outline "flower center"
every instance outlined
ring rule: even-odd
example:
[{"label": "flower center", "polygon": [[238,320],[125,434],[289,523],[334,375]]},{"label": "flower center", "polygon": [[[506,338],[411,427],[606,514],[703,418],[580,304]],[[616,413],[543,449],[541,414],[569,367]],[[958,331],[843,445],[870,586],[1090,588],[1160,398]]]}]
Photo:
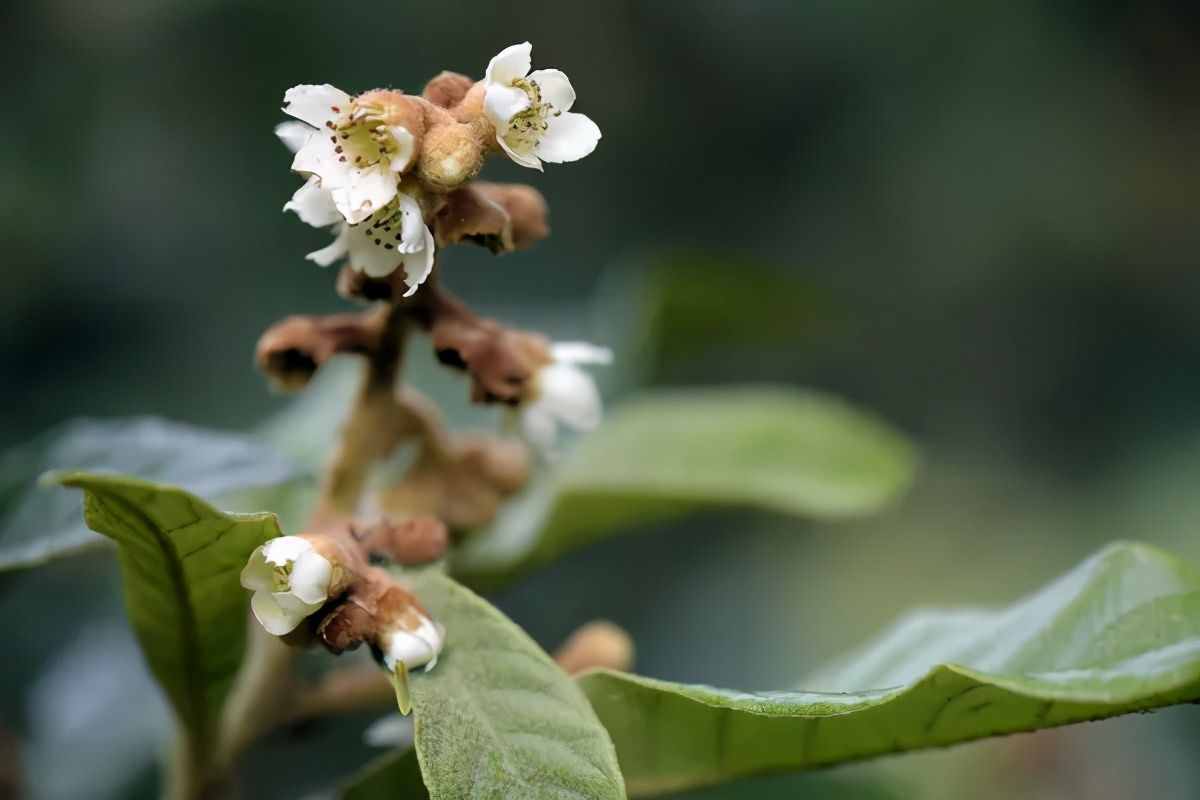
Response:
[{"label": "flower center", "polygon": [[389,162],[393,158],[401,155],[402,145],[397,140],[394,129],[384,123],[385,110],[382,105],[362,102],[355,100],[345,112],[336,107],[332,108],[339,116],[325,124],[330,132],[329,138],[341,162],[360,168],[365,168],[381,162]]},{"label": "flower center", "polygon": [[289,561],[282,564],[272,564],[273,570],[272,580],[273,584],[272,591],[277,592],[285,592],[290,590],[290,578],[293,568],[293,562]]},{"label": "flower center", "polygon": [[540,87],[536,81],[528,78],[514,80],[512,86],[525,92],[530,102],[530,107],[513,116],[505,136],[506,142],[515,149],[520,150],[533,148],[548,128],[550,117],[561,114],[552,104],[543,100]]},{"label": "flower center", "polygon": [[367,240],[375,246],[389,251],[398,249],[404,238],[404,224],[406,215],[412,213],[409,209],[402,207],[398,197],[391,201],[380,210],[366,220],[354,227],[360,230]]}]

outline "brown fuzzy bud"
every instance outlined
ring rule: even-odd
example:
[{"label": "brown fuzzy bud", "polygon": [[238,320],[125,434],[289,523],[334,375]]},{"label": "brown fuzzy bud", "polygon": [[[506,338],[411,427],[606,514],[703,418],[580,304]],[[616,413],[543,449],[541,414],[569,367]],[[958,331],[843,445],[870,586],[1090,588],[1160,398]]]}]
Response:
[{"label": "brown fuzzy bud", "polygon": [[383,332],[386,315],[377,310],[362,314],[342,314],[318,317],[306,316],[291,316],[272,326],[261,336],[256,349],[256,360],[259,367],[278,389],[293,391],[304,387],[319,367],[335,354],[342,353],[369,353],[376,347]]},{"label": "brown fuzzy bud", "polygon": [[447,192],[460,186],[476,176],[482,167],[486,151],[480,126],[451,122],[433,125],[426,131],[418,163],[418,176],[432,191]]},{"label": "brown fuzzy bud", "polygon": [[634,644],[629,634],[617,625],[607,621],[600,620],[588,623],[576,630],[558,650],[553,657],[563,670],[572,675],[594,668],[604,668],[627,672],[632,667],[634,658]]},{"label": "brown fuzzy bud", "polygon": [[533,187],[517,184],[503,184],[476,182],[448,194],[445,203],[434,218],[434,225],[439,245],[443,246],[461,241],[469,241],[486,247],[494,253],[504,253],[528,247],[547,236],[550,231],[546,222],[546,204],[543,196]]},{"label": "brown fuzzy bud", "polygon": [[445,524],[431,516],[418,516],[399,522],[384,519],[364,526],[355,525],[356,535],[368,552],[383,556],[398,564],[407,565],[418,565],[438,560],[444,556],[449,542],[449,536]]},{"label": "brown fuzzy bud", "polygon": [[435,105],[444,108],[449,109],[459,104],[464,98],[475,83],[473,79],[465,75],[448,71],[443,71],[428,82],[422,93],[423,97]]}]

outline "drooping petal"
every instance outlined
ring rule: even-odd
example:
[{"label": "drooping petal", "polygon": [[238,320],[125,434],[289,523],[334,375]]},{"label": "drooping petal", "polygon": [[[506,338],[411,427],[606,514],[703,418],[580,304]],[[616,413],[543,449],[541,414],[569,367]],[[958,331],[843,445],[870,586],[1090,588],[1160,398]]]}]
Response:
[{"label": "drooping petal", "polygon": [[[349,223],[356,224],[364,221],[394,198],[397,191],[396,176],[380,165],[375,165],[366,169],[354,169],[350,171],[344,184],[330,186],[331,195],[336,208]],[[329,185],[322,174],[323,185]]]},{"label": "drooping petal", "polygon": [[541,161],[533,153],[523,153],[518,151],[511,147],[504,137],[498,136],[497,140],[503,150],[510,158],[513,161],[519,165],[543,171]]},{"label": "drooping petal", "polygon": [[333,242],[324,248],[308,253],[306,259],[314,262],[323,267],[329,266],[347,255],[350,237],[346,230],[347,226],[343,224]]},{"label": "drooping petal", "polygon": [[283,636],[295,629],[305,618],[320,607],[307,604],[287,593],[256,592],[251,599],[251,608],[254,615],[265,630],[275,636]]},{"label": "drooping petal", "polygon": [[398,251],[402,253],[414,253],[426,248],[426,229],[423,219],[423,213],[419,204],[415,199],[406,193],[401,192],[396,196],[401,214],[401,240],[396,246]]},{"label": "drooping petal", "polygon": [[527,75],[531,67],[531,44],[527,41],[522,43],[509,46],[491,59],[485,73],[485,80],[489,83],[497,83],[508,84]]},{"label": "drooping petal", "polygon": [[417,629],[413,631],[398,629],[387,635],[384,652],[384,662],[389,671],[394,671],[398,663],[403,663],[410,670],[422,666],[432,667],[441,651],[444,639],[444,632],[430,620],[423,618]]},{"label": "drooping petal", "polygon": [[314,176],[309,178],[283,207],[284,211],[294,211],[302,221],[314,227],[327,227],[343,219],[332,201],[331,193],[321,187],[320,179]]},{"label": "drooping petal", "polygon": [[346,93],[328,84],[320,85],[299,85],[291,88],[285,94],[282,108],[284,112],[317,128],[323,128],[326,122],[334,119],[349,106],[351,99]]},{"label": "drooping petal", "polygon": [[593,430],[600,422],[602,405],[600,395],[592,376],[573,365],[564,363],[553,363],[543,368],[538,374],[537,379],[542,401],[557,419],[578,431]]},{"label": "drooping petal", "polygon": [[323,556],[314,550],[308,550],[296,559],[290,577],[290,592],[302,602],[310,604],[323,604],[328,598],[328,591],[332,573],[332,564]]},{"label": "drooping petal", "polygon": [[540,91],[542,102],[553,106],[555,111],[564,112],[569,111],[576,99],[576,93],[565,73],[556,69],[541,69],[528,74],[529,81],[536,83]]},{"label": "drooping petal", "polygon": [[513,117],[530,108],[531,102],[527,93],[523,89],[501,84],[489,84],[485,92],[484,103],[485,110],[489,118],[498,129],[498,135],[502,134]]},{"label": "drooping petal", "polygon": [[261,545],[251,555],[241,573],[240,580],[243,588],[257,592],[262,591],[269,592],[273,587],[275,571],[267,562]]},{"label": "drooping petal", "polygon": [[299,536],[285,536],[272,539],[263,546],[263,556],[269,564],[281,566],[294,561],[302,554],[313,549],[311,542]]},{"label": "drooping petal", "polygon": [[404,255],[403,264],[405,271],[405,281],[408,287],[403,297],[410,297],[423,284],[430,274],[434,265],[435,247],[435,241],[432,233],[427,226],[424,231],[425,247],[420,251]]},{"label": "drooping petal", "polygon": [[613,354],[610,349],[585,342],[557,342],[552,345],[551,352],[553,359],[558,362],[573,364],[611,364],[613,360]]},{"label": "drooping petal", "polygon": [[404,172],[412,164],[415,153],[415,139],[410,131],[402,126],[391,126],[390,133],[397,146],[397,152],[391,156],[389,166],[392,171],[398,173]]},{"label": "drooping petal", "polygon": [[565,112],[557,116],[548,117],[548,127],[536,145],[535,151],[541,159],[554,163],[568,162],[583,158],[594,150],[601,137],[599,128],[591,119],[584,115],[570,112]]},{"label": "drooping petal", "polygon": [[274,129],[275,134],[290,151],[294,153],[299,151],[312,135],[318,132],[315,128],[303,122],[293,120],[280,123]]}]

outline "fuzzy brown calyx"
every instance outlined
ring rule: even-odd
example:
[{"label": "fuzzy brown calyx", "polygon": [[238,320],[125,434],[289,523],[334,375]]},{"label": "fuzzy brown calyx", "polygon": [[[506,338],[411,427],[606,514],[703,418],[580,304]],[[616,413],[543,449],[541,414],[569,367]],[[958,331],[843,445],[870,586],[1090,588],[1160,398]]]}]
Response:
[{"label": "fuzzy brown calyx", "polygon": [[422,92],[422,96],[428,101],[441,108],[450,109],[460,104],[474,84],[475,80],[465,75],[449,71],[443,71],[429,81]]},{"label": "fuzzy brown calyx", "polygon": [[445,202],[435,215],[433,223],[439,246],[469,241],[486,247],[494,253],[505,253],[526,248],[548,236],[547,207],[543,195],[533,187],[521,184],[503,184],[484,182],[474,182],[448,194]]},{"label": "fuzzy brown calyx", "polygon": [[429,615],[413,595],[384,570],[372,567],[367,570],[362,579],[347,595],[344,600],[331,610],[316,626],[316,636],[325,647],[336,654],[355,649],[365,643],[378,650],[384,649],[384,638],[397,630],[413,631],[419,628],[423,620],[429,620]]},{"label": "fuzzy brown calyx", "polygon": [[522,442],[482,436],[465,436],[456,439],[444,452],[436,453],[426,452],[413,464],[400,481],[380,492],[376,499],[380,507],[388,514],[416,513],[434,516],[443,520],[454,531],[467,531],[483,527],[494,519],[502,502],[524,486],[530,476],[531,462],[529,450]]},{"label": "fuzzy brown calyx", "polygon": [[305,387],[320,366],[333,356],[340,353],[368,354],[376,350],[386,329],[386,314],[384,309],[374,309],[364,313],[352,313],[323,316],[291,316],[273,325],[261,336],[256,348],[256,362],[275,387],[285,391],[295,391]]},{"label": "fuzzy brown calyx", "polygon": [[397,564],[406,565],[419,565],[436,561],[445,555],[449,542],[449,536],[446,525],[440,520],[432,516],[414,516],[400,521],[384,518],[368,523],[351,523],[351,533],[368,553],[383,557]]}]

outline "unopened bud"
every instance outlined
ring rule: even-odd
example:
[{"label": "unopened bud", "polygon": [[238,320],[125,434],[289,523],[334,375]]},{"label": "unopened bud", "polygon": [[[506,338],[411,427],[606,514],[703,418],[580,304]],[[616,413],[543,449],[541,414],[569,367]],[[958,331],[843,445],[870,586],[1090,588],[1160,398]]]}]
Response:
[{"label": "unopened bud", "polygon": [[555,654],[554,658],[563,670],[572,675],[592,668],[605,668],[627,672],[632,667],[634,656],[634,644],[629,634],[618,626],[608,621],[599,620],[586,624],[575,631]]}]

